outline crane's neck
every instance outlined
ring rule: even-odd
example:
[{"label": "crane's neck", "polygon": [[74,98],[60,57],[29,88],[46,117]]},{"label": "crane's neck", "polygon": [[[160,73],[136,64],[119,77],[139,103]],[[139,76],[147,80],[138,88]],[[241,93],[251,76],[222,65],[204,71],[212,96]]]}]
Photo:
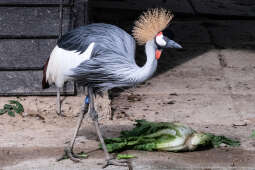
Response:
[{"label": "crane's neck", "polygon": [[155,56],[156,51],[156,47],[157,48],[155,43],[154,40],[151,40],[147,42],[145,46],[145,51],[147,58],[147,60],[144,66],[139,68],[136,73],[136,77],[137,83],[140,83],[145,81],[151,77],[156,70],[157,66],[157,60]]}]

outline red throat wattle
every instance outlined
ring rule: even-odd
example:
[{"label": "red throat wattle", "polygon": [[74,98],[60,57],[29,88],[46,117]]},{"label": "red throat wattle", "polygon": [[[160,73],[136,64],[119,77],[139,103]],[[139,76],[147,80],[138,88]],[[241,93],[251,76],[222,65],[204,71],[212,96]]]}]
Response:
[{"label": "red throat wattle", "polygon": [[160,58],[162,51],[163,50],[158,50],[157,48],[155,55],[156,59],[158,60]]},{"label": "red throat wattle", "polygon": [[156,35],[159,36],[163,34],[164,33],[160,32]]}]

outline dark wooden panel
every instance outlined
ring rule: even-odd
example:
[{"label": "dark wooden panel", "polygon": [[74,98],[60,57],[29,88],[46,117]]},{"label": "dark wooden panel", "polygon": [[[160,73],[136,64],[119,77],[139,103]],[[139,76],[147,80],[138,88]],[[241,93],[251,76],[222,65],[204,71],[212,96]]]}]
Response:
[{"label": "dark wooden panel", "polygon": [[[0,38],[2,34],[3,35],[10,35],[14,36],[25,35],[35,36],[54,35],[58,35],[59,18],[59,14],[58,10],[60,10],[56,7],[0,7],[0,24],[1,22],[0,31]],[[64,8],[63,28],[63,32],[66,32],[70,27],[71,29],[70,14],[70,9],[68,8]]]},{"label": "dark wooden panel", "polygon": [[74,7],[75,15],[75,19],[74,23],[75,27],[76,27],[88,24],[88,0],[75,0]]},{"label": "dark wooden panel", "polygon": [[[181,43],[210,43],[210,36],[209,38],[208,30],[203,26],[201,21],[176,21],[177,17],[172,20],[170,25],[168,28],[172,30],[175,36],[175,40],[176,40]],[[126,12],[125,12],[126,10],[101,9],[96,11],[96,13],[92,13],[92,16],[95,22],[103,22],[108,23],[119,26],[131,34],[133,28],[134,22],[138,17],[141,13],[141,12],[130,11]],[[115,13],[118,13],[118,17],[113,17],[117,14]]]},{"label": "dark wooden panel", "polygon": [[249,20],[237,20],[233,21],[229,20],[212,20],[210,21],[204,22],[204,25],[207,27],[211,34],[211,37],[214,43],[218,46],[224,48],[248,48],[252,47],[253,50],[255,46],[255,33],[254,29],[255,25],[255,21]]},{"label": "dark wooden panel", "polygon": [[34,40],[29,39],[23,40],[25,39],[15,39],[17,40],[9,39],[11,40],[4,39],[0,40],[0,70],[13,69],[38,69],[42,68],[47,58],[50,54],[56,43],[56,39],[32,39]]},{"label": "dark wooden panel", "polygon": [[230,16],[239,16],[254,17],[255,15],[255,1],[253,0],[191,0],[192,3],[196,10],[199,14],[219,15]]},{"label": "dark wooden panel", "polygon": [[[1,78],[0,85],[0,95],[3,96],[8,96],[15,95],[13,96],[24,95],[56,95],[56,91],[55,87],[52,87],[48,89],[43,90],[41,87],[42,73],[42,71],[0,71],[0,80]],[[74,84],[70,82],[71,83],[68,83],[64,91],[62,91],[62,94],[70,95],[74,95],[75,93]]]},{"label": "dark wooden panel", "polygon": [[[33,4],[37,5],[48,4],[52,5],[53,4],[59,4],[60,2],[60,0],[1,0],[0,3],[0,5],[4,5],[9,4],[7,5],[13,4],[11,5],[26,4]],[[63,4],[69,4],[70,0],[63,0]]]},{"label": "dark wooden panel", "polygon": [[[208,33],[207,29],[203,26],[202,25],[200,21],[176,21],[178,22],[174,21],[173,22],[169,27],[173,32],[174,34],[174,39],[180,43],[180,44],[185,43],[211,43],[209,34]],[[169,38],[171,38],[170,36]]]},{"label": "dark wooden panel", "polygon": [[187,0],[177,0],[179,1],[173,0],[160,0],[162,1],[156,0],[148,0],[144,1],[138,0],[93,0],[88,2],[90,3],[89,4],[93,6],[91,7],[107,8],[124,9],[139,10],[143,10],[148,8],[159,7],[169,8],[170,9],[174,11],[172,12],[189,13],[194,13],[194,12],[191,7]]}]

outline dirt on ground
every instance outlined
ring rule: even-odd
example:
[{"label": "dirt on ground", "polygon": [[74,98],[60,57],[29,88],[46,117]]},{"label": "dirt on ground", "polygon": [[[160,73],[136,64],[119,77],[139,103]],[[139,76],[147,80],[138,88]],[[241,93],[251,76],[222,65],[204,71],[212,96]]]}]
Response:
[{"label": "dirt on ground", "polygon": [[[3,169],[100,169],[104,161],[104,156],[102,151],[98,149],[99,143],[93,125],[87,116],[83,123],[79,133],[75,147],[76,152],[84,151],[89,153],[89,158],[84,160],[80,163],[75,163],[69,160],[56,162],[57,158],[61,157],[73,134],[78,119],[75,115],[79,112],[84,96],[70,96],[63,99],[63,112],[67,117],[59,117],[56,113],[56,97],[23,97],[1,98],[1,107],[11,99],[20,101],[23,105],[25,109],[23,116],[18,115],[11,117],[6,114],[1,116],[0,123],[1,128],[0,141],[1,145],[0,152],[0,167]],[[181,153],[152,152],[132,151],[123,152],[137,156],[138,158],[130,161],[134,169],[169,169],[176,168],[180,169],[193,168],[243,168],[252,168],[255,164],[255,140],[249,138],[250,133],[254,126],[255,119],[247,120],[245,123],[241,122],[230,122],[229,126],[217,123],[199,121],[197,116],[180,114],[173,113],[169,108],[184,102],[195,105],[205,103],[201,101],[196,101],[196,95],[183,95],[176,93],[162,94],[160,99],[150,94],[144,95],[137,93],[132,89],[115,96],[112,101],[112,105],[113,115],[112,120],[100,119],[101,128],[105,137],[111,137],[118,136],[121,130],[126,130],[132,128],[135,119],[144,119],[156,121],[164,121],[169,120],[184,123],[199,131],[212,132],[220,135],[221,134],[240,140],[242,145],[236,148],[231,148],[224,146],[219,148],[202,151]],[[119,168],[110,166],[109,169]],[[206,103],[210,106],[210,100]]]}]

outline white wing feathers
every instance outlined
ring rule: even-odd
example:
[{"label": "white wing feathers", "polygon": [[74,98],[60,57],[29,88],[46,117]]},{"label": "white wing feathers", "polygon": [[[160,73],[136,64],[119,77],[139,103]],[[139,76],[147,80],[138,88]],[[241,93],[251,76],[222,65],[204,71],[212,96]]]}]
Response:
[{"label": "white wing feathers", "polygon": [[46,73],[46,79],[50,84],[54,83],[58,87],[62,87],[65,81],[67,81],[71,79],[70,77],[66,76],[66,75],[71,73],[71,69],[76,67],[80,65],[83,61],[89,60],[95,44],[93,41],[88,47],[85,52],[80,54],[79,52],[65,50],[56,46],[53,50],[50,56],[50,57]]}]

